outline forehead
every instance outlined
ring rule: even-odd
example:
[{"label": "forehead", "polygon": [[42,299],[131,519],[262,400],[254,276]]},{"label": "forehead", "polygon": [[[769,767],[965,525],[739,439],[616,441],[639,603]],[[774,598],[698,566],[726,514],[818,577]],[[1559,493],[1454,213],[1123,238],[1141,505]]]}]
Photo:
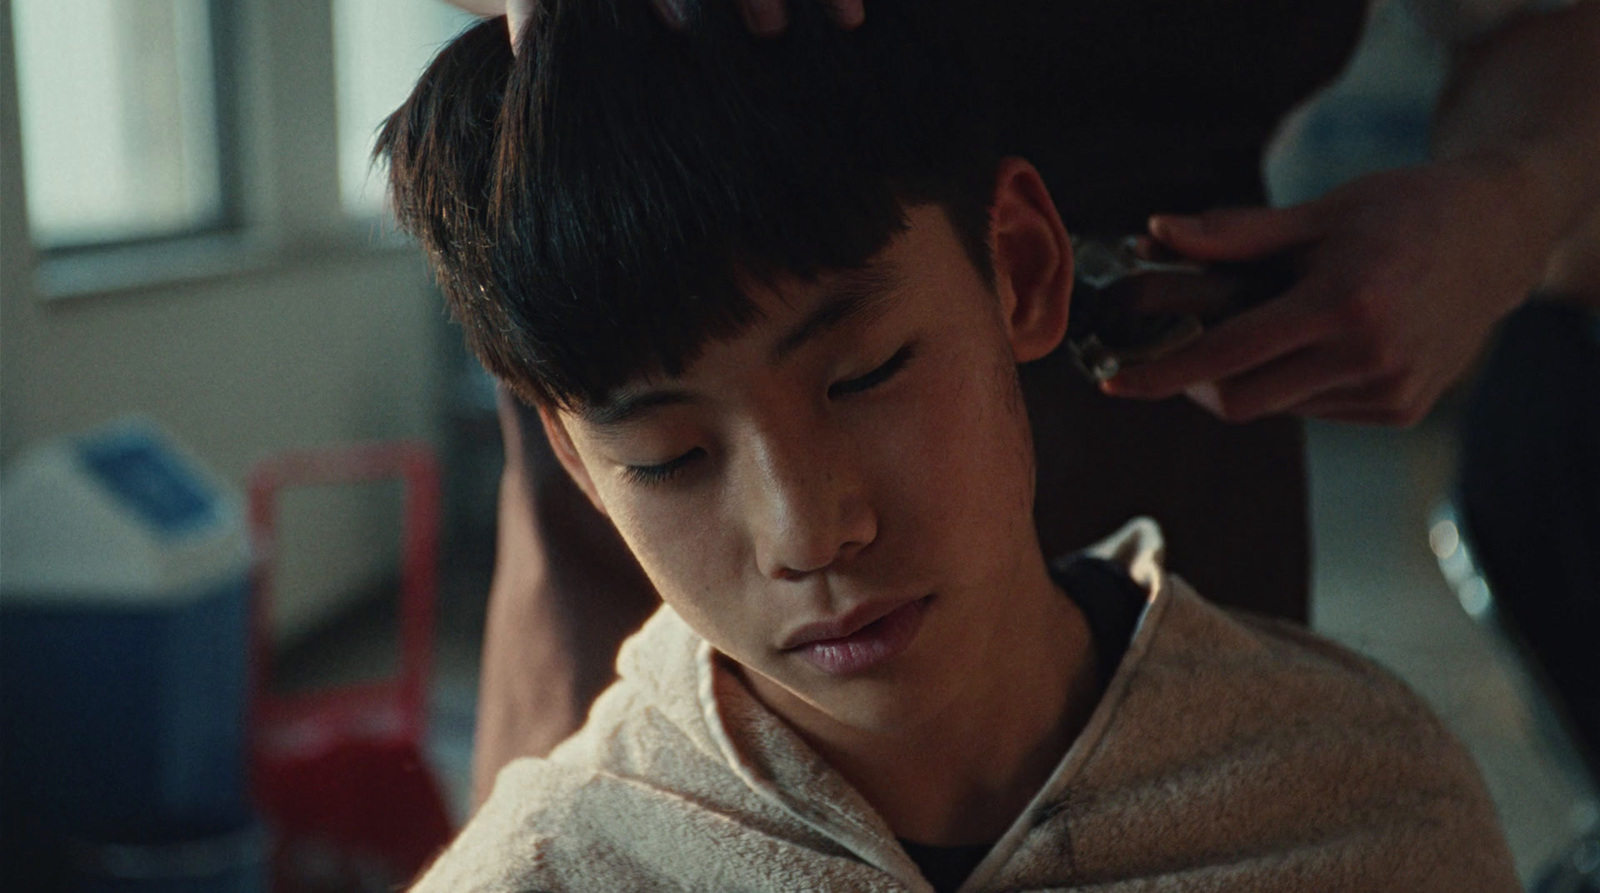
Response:
[{"label": "forehead", "polygon": [[734,358],[735,369],[755,363],[778,367],[807,346],[838,332],[864,328],[885,315],[901,311],[936,312],[940,304],[935,294],[965,279],[978,280],[966,253],[940,208],[925,205],[908,210],[909,227],[861,267],[827,272],[810,279],[787,275],[768,281],[747,280],[746,292],[758,311],[754,322],[731,337],[711,341],[682,375],[643,374],[613,391],[600,400],[574,408],[575,416],[597,426],[612,426],[636,419],[655,407],[688,401],[688,396],[679,385],[704,376],[714,357]]}]

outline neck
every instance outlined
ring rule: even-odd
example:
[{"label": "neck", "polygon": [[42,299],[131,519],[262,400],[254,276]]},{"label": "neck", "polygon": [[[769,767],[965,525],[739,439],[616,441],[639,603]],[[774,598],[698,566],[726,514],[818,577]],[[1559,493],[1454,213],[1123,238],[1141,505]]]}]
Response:
[{"label": "neck", "polygon": [[987,844],[1000,837],[1043,786],[1099,701],[1094,646],[1086,621],[1074,602],[1055,588],[1041,561],[1035,574],[1025,574],[1019,589],[991,601],[1008,615],[983,655],[982,674],[942,710],[921,722],[889,732],[859,730],[788,714],[769,698],[764,698],[882,814],[898,837],[929,845]]}]

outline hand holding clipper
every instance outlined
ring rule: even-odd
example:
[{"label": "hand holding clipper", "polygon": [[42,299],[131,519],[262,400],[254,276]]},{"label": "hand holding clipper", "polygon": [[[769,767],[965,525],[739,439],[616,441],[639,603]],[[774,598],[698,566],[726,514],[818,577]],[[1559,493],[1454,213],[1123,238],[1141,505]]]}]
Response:
[{"label": "hand holding clipper", "polygon": [[1298,277],[1299,258],[1291,253],[1253,262],[1201,263],[1181,256],[1142,236],[1129,236],[1114,242],[1086,239],[1073,239],[1076,283],[1066,340],[1080,369],[1095,382],[1107,381],[1125,368],[1162,357],[1197,339],[1208,327],[1286,291]]}]

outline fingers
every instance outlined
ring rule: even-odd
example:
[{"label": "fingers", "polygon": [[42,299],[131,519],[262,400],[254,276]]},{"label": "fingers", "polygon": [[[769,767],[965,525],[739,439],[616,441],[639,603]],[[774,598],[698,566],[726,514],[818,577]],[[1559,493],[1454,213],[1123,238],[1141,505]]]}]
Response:
[{"label": "fingers", "polygon": [[1150,218],[1148,225],[1151,235],[1168,247],[1187,257],[1211,261],[1242,261],[1266,257],[1315,240],[1319,235],[1312,205],[1301,205],[1285,209],[1255,208],[1219,209],[1192,216],[1174,215],[1156,215]]},{"label": "fingers", "polygon": [[1233,422],[1245,422],[1289,411],[1332,387],[1341,387],[1354,382],[1353,374],[1327,350],[1312,348],[1299,351],[1280,360],[1240,374],[1221,382],[1205,383],[1186,389],[1188,396],[1223,420]]},{"label": "fingers", "polygon": [[847,30],[853,29],[861,25],[864,20],[864,5],[863,0],[826,0],[826,4],[829,8],[831,16],[838,27]]},{"label": "fingers", "polygon": [[[764,37],[775,36],[785,31],[788,25],[788,0],[739,0],[738,7],[747,28],[753,34]],[[838,27],[848,30],[858,27],[864,20],[864,0],[792,0],[792,2],[818,2],[826,7],[830,17]],[[680,30],[688,26],[689,16],[688,4],[694,0],[649,0],[658,16],[671,28]]]},{"label": "fingers", "polygon": [[1358,424],[1392,427],[1410,427],[1425,418],[1444,386],[1420,382],[1407,375],[1393,375],[1366,381],[1353,386],[1330,389],[1286,410],[1304,417]]},{"label": "fingers", "polygon": [[687,0],[651,0],[651,4],[662,21],[671,28],[675,30],[680,30],[687,27],[688,19],[686,4]]},{"label": "fingers", "polygon": [[787,29],[788,19],[786,0],[740,0],[740,9],[748,29],[751,33],[760,36],[774,36]]},{"label": "fingers", "polygon": [[1304,348],[1328,334],[1330,327],[1319,314],[1307,311],[1291,292],[1219,325],[1192,344],[1166,357],[1125,370],[1101,386],[1111,396],[1145,399],[1166,399],[1201,383],[1221,381],[1266,364]]},{"label": "fingers", "polygon": [[1107,395],[1160,400],[1182,393],[1226,422],[1244,422],[1278,413],[1385,426],[1410,426],[1423,419],[1438,396],[1460,372],[1461,364],[1438,359],[1438,353],[1393,325],[1395,296],[1381,289],[1341,288],[1338,278],[1306,280],[1286,294],[1219,325],[1187,347],[1167,357],[1129,368],[1101,386]]},{"label": "fingers", "polygon": [[506,0],[504,8],[507,20],[508,34],[512,44],[513,54],[518,51],[522,35],[527,22],[532,15],[533,10],[536,0]]},{"label": "fingers", "polygon": [[1411,427],[1424,419],[1451,378],[1425,379],[1405,370],[1379,375],[1364,368],[1355,357],[1341,355],[1337,350],[1321,345],[1302,350],[1275,362],[1219,382],[1203,382],[1185,389],[1185,395],[1224,421],[1243,422],[1283,414],[1341,422],[1392,427]]},{"label": "fingers", "polygon": [[773,36],[783,32],[788,25],[787,2],[818,2],[827,8],[830,17],[839,28],[849,30],[859,26],[865,18],[863,0],[740,0],[747,27],[754,34],[761,36]]}]

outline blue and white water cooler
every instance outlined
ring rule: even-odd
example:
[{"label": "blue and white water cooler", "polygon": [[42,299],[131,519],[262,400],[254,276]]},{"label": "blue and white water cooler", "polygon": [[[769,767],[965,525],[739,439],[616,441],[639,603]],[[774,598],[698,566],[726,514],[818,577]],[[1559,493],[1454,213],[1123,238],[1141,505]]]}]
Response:
[{"label": "blue and white water cooler", "polygon": [[1,815],[9,889],[256,891],[264,889],[263,846],[249,806],[246,761],[250,560],[241,498],[149,422],[133,418],[80,437],[46,443],[18,458],[0,485],[0,777]]}]

